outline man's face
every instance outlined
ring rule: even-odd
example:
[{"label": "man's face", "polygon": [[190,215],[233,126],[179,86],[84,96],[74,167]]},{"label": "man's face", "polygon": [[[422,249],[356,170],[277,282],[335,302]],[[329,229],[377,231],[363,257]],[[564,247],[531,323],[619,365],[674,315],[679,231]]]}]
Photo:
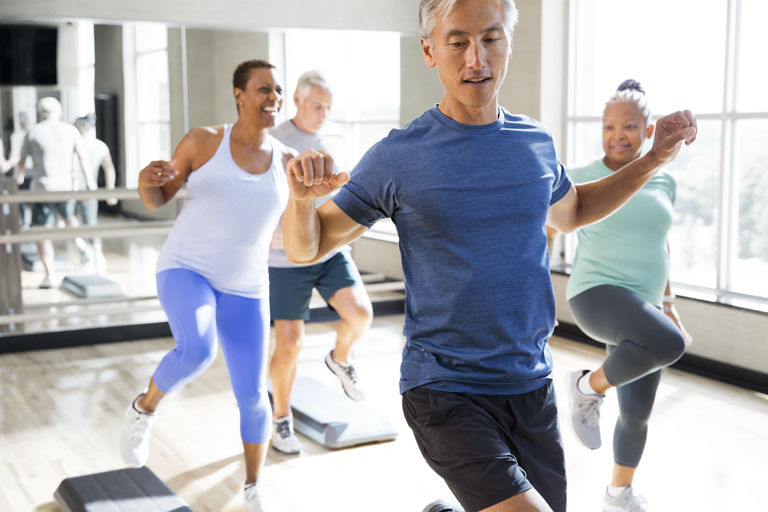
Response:
[{"label": "man's face", "polygon": [[310,133],[317,133],[323,126],[330,113],[332,102],[332,93],[327,89],[315,86],[310,88],[305,97],[301,98],[297,91],[294,98],[297,108],[295,120],[301,129]]},{"label": "man's face", "polygon": [[445,97],[440,106],[445,113],[461,121],[461,112],[485,112],[496,116],[496,100],[500,86],[506,74],[507,65],[511,54],[511,37],[504,25],[504,13],[499,0],[459,0],[451,11],[437,23],[430,38],[422,38],[422,45],[425,61],[429,67],[437,67],[440,79],[445,89]]}]

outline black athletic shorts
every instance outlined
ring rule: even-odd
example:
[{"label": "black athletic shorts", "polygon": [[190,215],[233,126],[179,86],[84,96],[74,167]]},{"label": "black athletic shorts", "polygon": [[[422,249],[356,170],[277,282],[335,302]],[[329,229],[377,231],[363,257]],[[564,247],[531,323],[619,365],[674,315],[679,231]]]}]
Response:
[{"label": "black athletic shorts", "polygon": [[532,392],[515,395],[479,395],[438,391],[420,387],[409,390],[403,394],[403,408],[405,417],[427,462],[444,480],[467,512],[476,512],[534,487],[555,512],[566,512],[566,483],[564,454],[558,421],[554,388],[551,380]]}]

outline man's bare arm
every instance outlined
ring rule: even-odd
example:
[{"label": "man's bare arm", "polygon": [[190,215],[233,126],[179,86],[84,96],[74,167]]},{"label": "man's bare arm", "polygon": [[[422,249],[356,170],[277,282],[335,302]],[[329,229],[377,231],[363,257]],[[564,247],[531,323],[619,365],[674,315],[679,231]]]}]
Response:
[{"label": "man's bare arm", "polygon": [[327,195],[344,185],[349,179],[348,173],[333,174],[333,161],[329,154],[308,150],[290,161],[287,168],[290,196],[283,220],[283,234],[286,253],[289,260],[295,263],[313,263],[334,250],[360,237],[368,229],[352,219],[331,200],[316,208],[316,199]]}]

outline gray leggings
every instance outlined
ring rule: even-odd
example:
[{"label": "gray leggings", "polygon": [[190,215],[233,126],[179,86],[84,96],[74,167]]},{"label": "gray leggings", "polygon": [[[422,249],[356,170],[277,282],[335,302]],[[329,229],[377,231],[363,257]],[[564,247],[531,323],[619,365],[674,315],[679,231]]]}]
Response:
[{"label": "gray leggings", "polygon": [[677,361],[684,353],[685,343],[682,335],[676,325],[658,308],[642,299],[628,289],[610,285],[600,285],[583,292],[569,300],[570,309],[579,328],[592,338],[606,344],[608,355],[602,367],[609,382],[617,388],[620,414],[615,427],[613,444],[615,462],[622,466],[637,467],[643,452],[647,435],[647,425],[653,405],[660,377],[661,369]]}]

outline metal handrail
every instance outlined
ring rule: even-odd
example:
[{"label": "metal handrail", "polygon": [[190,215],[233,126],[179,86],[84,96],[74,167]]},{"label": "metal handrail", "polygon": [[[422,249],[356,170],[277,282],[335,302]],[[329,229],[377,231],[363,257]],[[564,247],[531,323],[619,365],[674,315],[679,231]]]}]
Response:
[{"label": "metal handrail", "polygon": [[168,235],[176,220],[169,221],[142,221],[124,222],[102,226],[88,226],[53,228],[38,226],[27,228],[18,233],[12,233],[0,234],[0,244],[6,244],[41,241],[46,240],[71,240],[79,237],[84,238],[92,238],[96,237],[107,238],[117,238],[156,235]]},{"label": "metal handrail", "polygon": [[[105,200],[113,198],[120,200],[141,200],[137,189],[121,188],[111,189],[101,188],[94,190],[62,191],[20,190],[10,194],[7,190],[0,191],[0,204],[4,203],[11,204],[46,202],[62,202],[70,200],[88,200],[92,199]],[[185,195],[185,189],[181,189],[175,194],[174,199]]]}]

